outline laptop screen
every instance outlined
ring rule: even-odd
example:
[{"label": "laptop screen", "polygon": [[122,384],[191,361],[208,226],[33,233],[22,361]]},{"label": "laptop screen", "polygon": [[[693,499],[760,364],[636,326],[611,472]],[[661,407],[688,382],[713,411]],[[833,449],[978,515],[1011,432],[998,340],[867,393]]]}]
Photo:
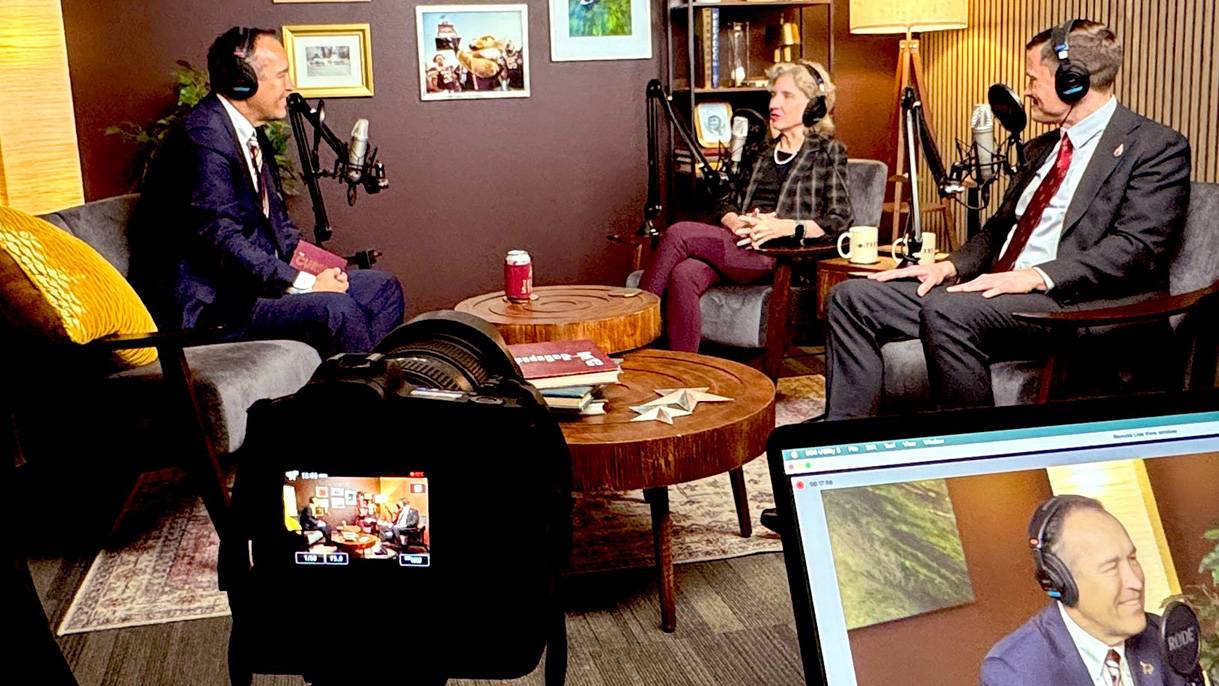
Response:
[{"label": "laptop screen", "polygon": [[1125,526],[1145,574],[1143,609],[1158,614],[1165,598],[1203,580],[1198,564],[1214,543],[1202,537],[1219,519],[1219,396],[1206,394],[974,411],[791,426],[776,430],[769,447],[770,467],[781,517],[787,566],[807,682],[837,686],[902,683],[978,684],[982,662],[997,642],[1054,604],[1035,581],[1027,527],[1035,508],[1052,495],[1075,494],[1095,498]]}]

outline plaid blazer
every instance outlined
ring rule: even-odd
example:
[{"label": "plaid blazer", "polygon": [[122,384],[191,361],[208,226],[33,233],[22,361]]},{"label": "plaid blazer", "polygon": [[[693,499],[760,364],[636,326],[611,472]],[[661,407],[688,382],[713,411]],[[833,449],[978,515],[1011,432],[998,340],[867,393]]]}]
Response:
[{"label": "plaid blazer", "polygon": [[[775,214],[781,219],[814,220],[832,239],[852,225],[853,213],[847,186],[847,150],[839,140],[809,132],[792,168],[780,188]],[[749,178],[743,189],[720,202],[718,218],[730,212],[741,213],[749,209],[762,171],[765,167],[775,168],[774,153],[778,138],[766,145],[757,147],[743,161],[738,178]]]}]

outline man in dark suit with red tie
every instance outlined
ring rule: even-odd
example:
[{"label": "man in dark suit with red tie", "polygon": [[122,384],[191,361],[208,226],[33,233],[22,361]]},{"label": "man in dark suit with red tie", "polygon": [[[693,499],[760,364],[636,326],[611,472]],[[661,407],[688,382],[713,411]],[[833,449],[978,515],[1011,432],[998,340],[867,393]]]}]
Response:
[{"label": "man in dark suit with red tie", "polygon": [[1093,21],[1073,20],[1038,34],[1026,46],[1026,93],[1034,120],[1060,126],[1028,143],[1028,165],[1013,181],[1001,204],[979,232],[945,261],[891,270],[841,284],[832,291],[827,316],[827,418],[876,415],[883,382],[882,344],[919,337],[923,345],[933,397],[942,408],[993,405],[988,364],[994,360],[1018,359],[1046,347],[1051,335],[1044,328],[1015,320],[1014,311],[1053,311],[1088,301],[1121,301],[1167,290],[1167,262],[1179,239],[1189,201],[1190,148],[1184,137],[1117,104],[1112,87],[1122,60],[1121,47],[1112,31]]},{"label": "man in dark suit with red tie", "polygon": [[224,325],[236,335],[260,338],[291,338],[312,344],[324,357],[337,352],[366,352],[402,321],[404,308],[401,285],[395,277],[372,269],[347,273],[335,267],[313,275],[290,267],[289,260],[302,236],[285,209],[272,147],[262,127],[267,123],[287,116],[287,96],[293,91],[286,52],[273,31],[234,27],[217,38],[207,53],[212,90],[185,118],[184,125],[172,132],[157,157],[144,188],[134,230],[132,275],[145,293],[160,294],[161,300],[149,303],[162,327],[187,328]]}]

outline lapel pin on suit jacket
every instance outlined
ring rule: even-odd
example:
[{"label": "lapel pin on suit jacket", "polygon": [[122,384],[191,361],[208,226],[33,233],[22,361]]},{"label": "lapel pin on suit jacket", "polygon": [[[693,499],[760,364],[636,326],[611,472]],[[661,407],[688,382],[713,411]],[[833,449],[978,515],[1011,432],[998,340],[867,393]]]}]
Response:
[{"label": "lapel pin on suit jacket", "polygon": [[1142,660],[1139,660],[1142,671],[1144,675],[1150,675],[1154,674],[1155,670],[1153,665]]},{"label": "lapel pin on suit jacket", "polygon": [[1114,158],[1119,157],[1124,153],[1124,143],[1118,145],[1115,149],[1113,153]]}]

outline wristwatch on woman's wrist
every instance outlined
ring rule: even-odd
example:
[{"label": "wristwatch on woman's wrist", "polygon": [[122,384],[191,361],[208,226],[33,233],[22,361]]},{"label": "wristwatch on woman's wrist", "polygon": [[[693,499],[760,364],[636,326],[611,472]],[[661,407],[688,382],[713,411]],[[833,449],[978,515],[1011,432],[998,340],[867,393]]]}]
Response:
[{"label": "wristwatch on woman's wrist", "polygon": [[806,231],[804,223],[800,222],[796,222],[793,237],[802,247],[804,245],[805,231]]}]

